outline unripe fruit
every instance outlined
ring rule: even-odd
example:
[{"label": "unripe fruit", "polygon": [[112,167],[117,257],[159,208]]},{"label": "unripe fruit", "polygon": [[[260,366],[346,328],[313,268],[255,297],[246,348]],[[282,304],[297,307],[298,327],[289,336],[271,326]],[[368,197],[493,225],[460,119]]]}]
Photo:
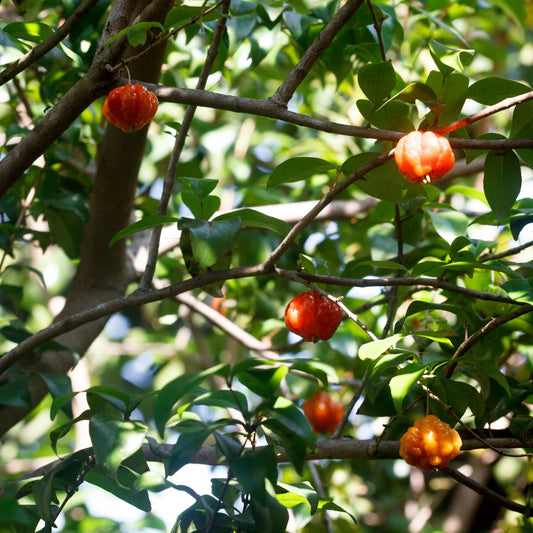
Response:
[{"label": "unripe fruit", "polygon": [[424,471],[429,471],[447,466],[450,461],[457,456],[462,445],[462,441],[457,431],[434,415],[429,415],[416,421],[400,439],[400,455],[407,463]]},{"label": "unripe fruit", "polygon": [[158,101],[156,95],[140,84],[129,84],[113,89],[109,94],[104,103],[103,110],[103,114],[109,122],[126,132],[133,130],[139,130],[151,121],[157,110],[158,106]]},{"label": "unripe fruit", "polygon": [[307,341],[327,340],[331,338],[340,324],[343,314],[342,309],[334,302],[325,296],[320,295],[317,291],[308,291],[300,294],[291,300],[287,306],[285,312],[285,322],[288,329],[292,332],[302,337]]},{"label": "unripe fruit", "polygon": [[335,430],[340,422],[344,413],[344,408],[342,404],[333,401],[327,392],[323,391],[317,393],[303,403],[302,408],[311,426],[316,433],[323,433],[332,434]]},{"label": "unripe fruit", "polygon": [[448,139],[439,134],[429,131],[424,132],[418,131],[413,131],[401,138],[398,142],[394,153],[394,157],[401,174],[413,183],[428,182],[439,179],[454,167],[455,157]]}]

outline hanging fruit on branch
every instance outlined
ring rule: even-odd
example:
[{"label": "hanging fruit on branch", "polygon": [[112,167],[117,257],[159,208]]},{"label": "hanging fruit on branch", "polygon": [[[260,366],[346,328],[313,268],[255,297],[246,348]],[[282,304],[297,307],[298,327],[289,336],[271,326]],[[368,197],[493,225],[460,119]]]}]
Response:
[{"label": "hanging fruit on branch", "polygon": [[113,89],[109,94],[104,103],[103,110],[103,114],[109,122],[127,133],[133,130],[139,130],[151,121],[157,111],[158,105],[158,100],[155,94],[147,89],[142,84],[129,84]]},{"label": "hanging fruit on branch", "polygon": [[419,131],[413,131],[401,138],[398,142],[394,153],[394,157],[401,174],[413,183],[429,182],[433,180],[438,180],[453,168],[455,161],[455,157],[448,139],[437,133],[430,131],[423,132]]}]

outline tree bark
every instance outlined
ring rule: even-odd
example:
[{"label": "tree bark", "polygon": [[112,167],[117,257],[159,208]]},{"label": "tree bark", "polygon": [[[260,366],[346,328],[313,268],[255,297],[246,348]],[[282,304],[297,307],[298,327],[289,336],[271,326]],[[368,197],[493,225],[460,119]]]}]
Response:
[{"label": "tree bark", "polygon": [[[125,133],[114,126],[108,124],[97,158],[97,170],[89,204],[89,219],[85,227],[79,264],[66,296],[65,306],[55,321],[63,319],[75,313],[124,294],[128,281],[126,258],[126,240],[120,240],[111,247],[107,245],[116,232],[129,224],[137,183],[137,178],[144,152],[148,126],[137,132]],[[102,330],[107,319],[103,318],[89,323],[73,331],[64,334],[56,339],[66,350],[49,350],[38,356],[33,354],[25,358],[22,367],[32,373],[30,384],[31,403],[34,408],[49,391],[38,373],[65,374],[75,365],[76,357],[81,357]],[[164,46],[159,45],[151,49],[149,53],[129,65],[130,74],[136,79],[154,83],[158,82],[165,50]],[[26,410],[0,407],[0,436],[27,414]],[[94,90],[87,80],[78,90],[79,100],[75,99],[74,105],[78,114],[94,99]],[[159,9],[152,20],[162,21],[172,6],[172,0],[162,0],[157,2]],[[149,5],[149,0],[136,3],[138,12]],[[125,58],[138,53],[138,49],[128,48],[124,54]],[[131,19],[136,15],[130,11]]]}]

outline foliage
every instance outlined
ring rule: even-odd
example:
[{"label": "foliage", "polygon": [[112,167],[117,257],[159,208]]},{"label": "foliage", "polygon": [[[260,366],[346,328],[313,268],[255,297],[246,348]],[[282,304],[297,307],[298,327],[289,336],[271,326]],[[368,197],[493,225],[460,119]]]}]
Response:
[{"label": "foliage", "polygon": [[[531,44],[533,5],[527,1],[431,0],[416,2],[286,0],[151,2],[1,1],[0,150],[0,434],[0,531],[145,531],[200,532],[371,531],[440,531],[452,514],[469,530],[531,531],[531,489],[533,325],[531,164],[533,149]],[[446,468],[419,478],[398,456],[400,437],[415,421],[430,412],[460,431],[464,451]],[[401,175],[392,157],[395,144],[407,131],[430,129],[447,136],[456,154],[455,168],[436,183],[411,183]],[[329,342],[305,343],[287,331],[283,321],[286,304],[308,288],[331,295],[344,310],[344,321]],[[159,110],[148,128],[123,134],[101,117],[106,94],[130,81],[144,84],[159,97]],[[331,439],[315,434],[300,407],[319,390],[328,390],[348,411]],[[139,520],[117,522],[90,507],[95,487],[141,512]],[[202,492],[180,474],[196,463],[213,466],[209,490]],[[476,484],[462,478],[457,466],[478,469],[486,481]],[[157,498],[170,493],[175,511],[163,515],[155,511]],[[465,512],[461,483],[480,498]],[[424,507],[432,509],[431,518],[421,519]]]}]

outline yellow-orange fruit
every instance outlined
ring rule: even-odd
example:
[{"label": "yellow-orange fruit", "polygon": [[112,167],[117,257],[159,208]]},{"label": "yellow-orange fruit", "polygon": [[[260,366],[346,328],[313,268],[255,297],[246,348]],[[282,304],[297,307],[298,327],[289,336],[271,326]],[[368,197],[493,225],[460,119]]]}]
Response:
[{"label": "yellow-orange fruit", "polygon": [[400,440],[400,455],[407,463],[420,469],[426,471],[446,467],[451,460],[457,456],[462,445],[462,441],[457,431],[434,415],[429,415],[416,421],[414,426],[410,427]]}]

